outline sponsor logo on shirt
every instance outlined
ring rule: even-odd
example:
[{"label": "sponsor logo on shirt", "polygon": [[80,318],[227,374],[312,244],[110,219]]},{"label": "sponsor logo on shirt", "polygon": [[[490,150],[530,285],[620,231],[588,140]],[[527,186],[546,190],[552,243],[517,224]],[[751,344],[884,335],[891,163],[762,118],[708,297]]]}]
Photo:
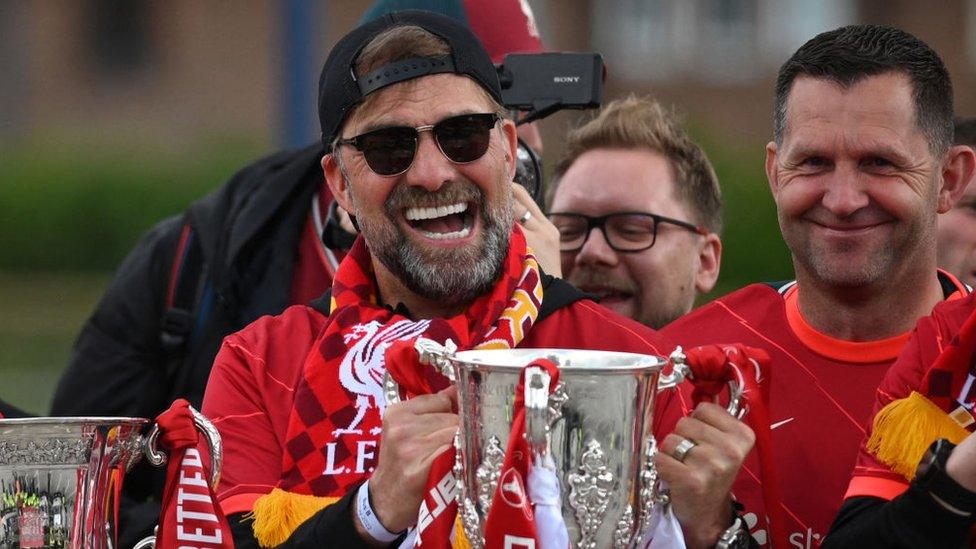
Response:
[{"label": "sponsor logo on shirt", "polygon": [[[804,531],[794,532],[790,534],[788,540],[791,546],[798,549],[813,549],[819,546],[823,537],[821,534],[813,532],[812,528],[808,528]],[[760,527],[757,515],[754,513],[746,513],[743,518],[751,535],[761,547],[769,547],[768,533],[765,527]]]},{"label": "sponsor logo on shirt", "polygon": [[768,536],[766,528],[758,528],[758,516],[754,513],[746,513],[743,517],[750,534],[760,546],[767,546]]},{"label": "sponsor logo on shirt", "polygon": [[789,537],[789,541],[792,547],[800,549],[812,549],[818,547],[823,536],[818,533],[814,533],[811,528],[807,528],[806,531],[792,533]]}]

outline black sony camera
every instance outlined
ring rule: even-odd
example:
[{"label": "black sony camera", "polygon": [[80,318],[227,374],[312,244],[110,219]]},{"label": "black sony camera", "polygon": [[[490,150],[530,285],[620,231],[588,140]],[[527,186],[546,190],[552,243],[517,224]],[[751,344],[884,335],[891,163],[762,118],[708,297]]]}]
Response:
[{"label": "black sony camera", "polygon": [[[512,111],[525,113],[516,123],[522,124],[538,120],[562,109],[584,109],[599,108],[601,103],[602,85],[605,78],[605,70],[601,54],[594,53],[538,53],[534,54],[508,54],[497,68],[502,90],[502,104]],[[543,176],[541,162],[536,152],[519,140],[518,163],[515,181],[526,188],[539,206],[543,207]]]},{"label": "black sony camera", "polygon": [[530,113],[520,122],[524,123],[542,118],[562,109],[587,109],[600,107],[604,70],[602,55],[595,53],[540,53],[536,54],[508,54],[497,68],[502,91],[502,102],[507,108]]}]

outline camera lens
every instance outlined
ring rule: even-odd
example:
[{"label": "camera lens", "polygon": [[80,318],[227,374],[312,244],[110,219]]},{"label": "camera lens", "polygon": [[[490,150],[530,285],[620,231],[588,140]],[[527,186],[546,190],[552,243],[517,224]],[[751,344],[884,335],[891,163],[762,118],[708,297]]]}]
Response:
[{"label": "camera lens", "polygon": [[519,138],[517,152],[517,165],[516,169],[515,182],[523,186],[528,191],[530,195],[539,207],[543,209],[543,179],[541,163],[538,156],[529,146]]}]

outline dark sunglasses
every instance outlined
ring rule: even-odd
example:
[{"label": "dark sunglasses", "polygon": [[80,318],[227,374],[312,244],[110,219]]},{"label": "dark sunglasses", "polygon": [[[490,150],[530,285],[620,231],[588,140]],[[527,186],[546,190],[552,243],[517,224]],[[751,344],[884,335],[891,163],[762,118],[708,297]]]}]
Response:
[{"label": "dark sunglasses", "polygon": [[560,232],[560,252],[575,252],[580,250],[588,239],[593,228],[600,228],[605,240],[612,249],[619,252],[637,252],[651,248],[655,243],[659,225],[665,223],[674,225],[701,235],[708,235],[708,229],[683,221],[655,214],[640,212],[621,212],[595,217],[569,212],[565,213],[550,213],[548,217]]},{"label": "dark sunglasses", "polygon": [[377,129],[346,139],[337,140],[338,145],[351,145],[361,152],[369,168],[378,175],[393,176],[406,172],[411,166],[417,151],[420,132],[431,131],[440,150],[450,161],[460,164],[469,163],[481,158],[489,147],[491,130],[500,118],[497,113],[481,113],[460,115],[447,118],[435,124],[416,127],[396,126]]}]

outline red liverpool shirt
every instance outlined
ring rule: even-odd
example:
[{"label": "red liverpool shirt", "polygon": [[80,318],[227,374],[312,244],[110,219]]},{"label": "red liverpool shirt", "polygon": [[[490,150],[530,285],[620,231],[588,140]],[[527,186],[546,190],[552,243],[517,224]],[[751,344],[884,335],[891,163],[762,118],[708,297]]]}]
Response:
[{"label": "red liverpool shirt", "polygon": [[[909,333],[878,341],[854,342],[837,339],[817,331],[801,317],[797,301],[798,290],[794,281],[777,288],[766,284],[755,284],[718,299],[677,320],[661,330],[670,339],[686,347],[715,343],[741,343],[765,349],[772,358],[770,408],[774,462],[781,484],[782,500],[791,546],[804,549],[815,547],[826,534],[841,504],[873,404],[876,388],[908,339]],[[746,507],[746,520],[754,537],[763,546],[768,542],[760,486],[758,457],[754,450],[746,461],[733,489],[735,495]],[[952,278],[955,288],[963,287]]]},{"label": "red liverpool shirt", "polygon": [[[294,392],[301,378],[304,361],[327,318],[308,306],[292,306],[279,315],[263,317],[241,331],[226,338],[213,366],[203,405],[203,412],[219,428],[224,444],[223,474],[217,496],[225,513],[229,514],[250,511],[256,499],[274,488],[280,479],[283,447],[294,399]],[[558,310],[533,327],[519,346],[525,348],[567,348],[622,351],[667,356],[674,348],[659,333],[586,300],[581,300]],[[375,445],[369,445],[357,456],[356,465],[366,471],[374,464],[379,452]],[[656,404],[663,413],[678,400],[663,394]]]}]

